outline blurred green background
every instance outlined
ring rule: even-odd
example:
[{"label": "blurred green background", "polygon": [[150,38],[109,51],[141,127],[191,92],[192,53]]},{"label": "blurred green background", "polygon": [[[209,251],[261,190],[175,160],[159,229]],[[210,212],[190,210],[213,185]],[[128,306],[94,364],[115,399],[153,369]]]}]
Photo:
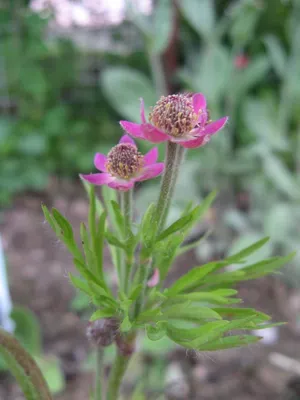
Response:
[{"label": "blurred green background", "polygon": [[[274,245],[285,251],[296,248],[299,242],[300,198],[299,168],[300,132],[300,0],[187,0],[175,2],[170,0],[153,1],[150,16],[151,2],[126,1],[119,20],[94,11],[102,2],[87,2],[88,11],[77,2],[77,9],[64,8],[68,1],[8,1],[0,6],[0,203],[7,206],[15,194],[29,190],[42,191],[46,189],[50,178],[54,176],[76,179],[79,172],[91,172],[93,154],[97,151],[106,152],[121,136],[118,119],[139,120],[139,97],[144,97],[148,109],[161,94],[182,91],[202,92],[207,96],[209,109],[213,119],[229,114],[230,121],[227,127],[202,149],[189,152],[179,181],[178,204],[186,198],[187,189],[191,199],[197,198],[216,187],[231,193],[238,205],[224,215],[225,225],[237,232],[254,236],[272,233]],[[138,198],[141,205],[156,192],[146,186]],[[147,3],[146,12],[139,12],[140,3]],[[116,2],[111,11],[120,15]],[[148,147],[147,143],[141,142],[142,151]]]}]

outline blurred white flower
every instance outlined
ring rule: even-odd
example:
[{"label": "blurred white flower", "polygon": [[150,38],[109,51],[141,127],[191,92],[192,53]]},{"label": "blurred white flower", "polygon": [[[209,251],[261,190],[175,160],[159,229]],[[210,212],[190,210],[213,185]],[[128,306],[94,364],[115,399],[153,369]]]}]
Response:
[{"label": "blurred white flower", "polygon": [[[31,0],[30,6],[33,11],[40,12],[48,10],[52,12],[54,16],[54,21],[59,27],[68,28],[72,26],[76,26],[94,28],[98,28],[105,25],[112,25],[121,23],[125,19],[126,5],[126,0],[52,0]],[[142,13],[148,14],[151,12],[152,0],[132,0],[131,3],[136,10]]]}]

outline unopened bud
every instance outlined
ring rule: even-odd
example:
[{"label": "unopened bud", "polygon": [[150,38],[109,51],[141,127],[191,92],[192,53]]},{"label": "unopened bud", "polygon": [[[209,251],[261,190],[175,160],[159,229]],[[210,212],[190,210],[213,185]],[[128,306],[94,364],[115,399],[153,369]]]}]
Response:
[{"label": "unopened bud", "polygon": [[95,345],[105,347],[111,345],[115,339],[119,326],[117,319],[113,318],[106,318],[104,319],[100,319],[89,323],[86,330],[86,334],[89,340]]}]

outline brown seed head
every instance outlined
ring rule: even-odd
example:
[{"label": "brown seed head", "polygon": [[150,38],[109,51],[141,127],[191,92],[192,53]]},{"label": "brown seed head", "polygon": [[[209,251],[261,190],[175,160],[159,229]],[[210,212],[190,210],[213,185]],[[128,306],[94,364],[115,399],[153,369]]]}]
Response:
[{"label": "brown seed head", "polygon": [[111,151],[108,154],[107,158],[106,167],[109,173],[114,176],[123,179],[127,180],[131,178],[142,168],[144,164],[144,160],[143,155],[139,152],[135,146],[129,143],[122,143],[113,147]]},{"label": "brown seed head", "polygon": [[197,123],[198,115],[194,111],[191,94],[178,94],[176,95],[170,95],[166,97],[162,96],[152,110],[149,116],[150,122],[159,129],[174,137],[180,137],[191,131]]}]

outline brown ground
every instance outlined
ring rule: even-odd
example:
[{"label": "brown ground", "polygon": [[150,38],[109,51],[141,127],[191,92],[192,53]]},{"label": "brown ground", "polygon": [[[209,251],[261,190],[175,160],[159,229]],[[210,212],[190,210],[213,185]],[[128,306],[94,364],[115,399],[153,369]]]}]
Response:
[{"label": "brown ground", "polygon": [[[91,374],[82,371],[81,365],[87,354],[89,347],[84,335],[86,322],[70,311],[70,302],[75,294],[68,281],[66,272],[72,270],[72,260],[61,244],[57,242],[49,228],[44,222],[40,206],[42,201],[48,206],[55,206],[71,220],[77,230],[80,221],[86,220],[87,204],[84,195],[76,186],[54,183],[49,194],[41,197],[29,194],[21,196],[16,200],[12,207],[4,212],[1,232],[6,247],[12,295],[15,304],[29,307],[38,317],[42,327],[44,348],[46,353],[56,355],[60,358],[67,381],[67,390],[55,398],[59,400],[86,400],[91,386],[92,378]],[[183,350],[174,351],[168,356],[169,370],[177,370],[176,380],[167,387],[167,399],[232,400],[261,400],[270,399],[279,400],[300,399],[300,379],[296,374],[296,367],[292,366],[290,371],[272,364],[272,352],[281,353],[296,360],[300,359],[299,330],[295,322],[300,310],[300,297],[298,292],[288,289],[283,283],[271,277],[242,285],[240,295],[245,301],[244,305],[251,305],[274,316],[274,320],[285,320],[289,322],[288,326],[279,328],[279,341],[271,346],[260,344],[243,349],[206,354],[188,354]],[[23,398],[10,378],[5,375],[0,375],[0,400],[15,400]],[[182,260],[175,268],[180,272],[186,263]],[[148,399],[158,399],[159,395],[151,392]],[[153,362],[153,358],[149,357],[148,361]]]}]

